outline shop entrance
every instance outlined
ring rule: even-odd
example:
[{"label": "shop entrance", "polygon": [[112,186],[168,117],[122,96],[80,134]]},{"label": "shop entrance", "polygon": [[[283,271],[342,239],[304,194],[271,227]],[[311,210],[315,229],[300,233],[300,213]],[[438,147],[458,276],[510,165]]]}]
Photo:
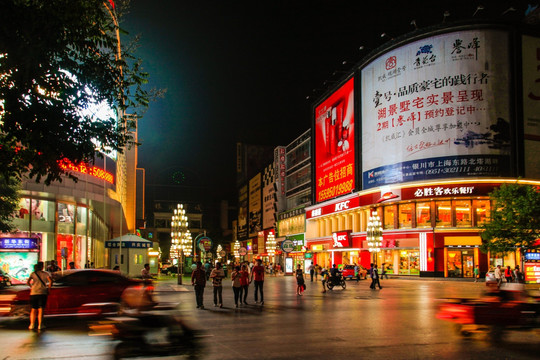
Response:
[{"label": "shop entrance", "polygon": [[420,258],[418,250],[399,250],[399,275],[419,275],[419,262]]},{"label": "shop entrance", "polygon": [[463,250],[448,250],[447,255],[447,265],[448,277],[457,277],[474,278],[474,251],[471,249]]}]

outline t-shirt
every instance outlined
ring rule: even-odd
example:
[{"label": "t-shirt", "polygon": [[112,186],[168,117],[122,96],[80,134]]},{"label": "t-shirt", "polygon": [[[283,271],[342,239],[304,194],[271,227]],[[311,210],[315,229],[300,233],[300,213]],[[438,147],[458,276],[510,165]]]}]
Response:
[{"label": "t-shirt", "polygon": [[38,273],[34,272],[31,273],[29,278],[32,279],[31,289],[30,291],[30,295],[46,295],[48,292],[48,287],[46,286],[48,282],[48,277],[51,275],[47,272],[43,271],[41,271],[36,272]]},{"label": "t-shirt", "polygon": [[225,277],[223,269],[216,269],[216,268],[212,270],[210,277],[212,278],[212,282],[213,286],[217,287],[222,286],[222,279]]},{"label": "t-shirt", "polygon": [[254,277],[253,277],[255,281],[263,281],[264,279],[264,267],[261,265],[258,265],[254,266],[252,271]]},{"label": "t-shirt", "polygon": [[234,271],[231,275],[232,282],[232,286],[238,288],[242,286],[241,283],[241,279],[242,273],[239,271]]},{"label": "t-shirt", "polygon": [[240,274],[240,280],[241,286],[245,286],[249,285],[249,273],[246,271],[241,271]]},{"label": "t-shirt", "polygon": [[201,268],[202,269],[194,269],[196,270],[192,272],[192,278],[191,276],[192,282],[192,283],[196,285],[202,286],[204,287],[206,283],[206,275],[205,271]]}]

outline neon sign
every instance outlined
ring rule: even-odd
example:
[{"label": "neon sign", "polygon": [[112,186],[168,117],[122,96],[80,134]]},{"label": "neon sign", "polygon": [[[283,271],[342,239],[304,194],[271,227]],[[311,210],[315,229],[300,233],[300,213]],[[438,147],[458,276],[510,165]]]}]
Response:
[{"label": "neon sign", "polygon": [[67,159],[62,159],[64,160],[59,161],[59,164],[62,169],[68,171],[72,171],[80,173],[89,175],[100,179],[112,184],[114,183],[114,178],[113,174],[95,166],[91,166],[83,162],[79,163],[77,166]]}]

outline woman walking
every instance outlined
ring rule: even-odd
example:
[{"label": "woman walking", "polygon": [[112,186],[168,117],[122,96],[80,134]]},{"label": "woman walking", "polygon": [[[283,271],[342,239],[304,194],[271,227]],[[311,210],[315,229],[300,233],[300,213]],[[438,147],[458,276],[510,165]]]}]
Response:
[{"label": "woman walking", "polygon": [[305,289],[305,282],[303,274],[303,271],[300,264],[298,264],[297,267],[296,271],[297,289],[297,294],[298,296],[302,296]]},{"label": "woman walking", "polygon": [[243,264],[240,273],[240,281],[241,287],[240,296],[240,300],[241,304],[242,302],[246,305],[248,305],[247,301],[246,301],[248,293],[249,284],[250,282],[249,277],[249,273],[247,265]]},{"label": "woman walking", "polygon": [[35,328],[36,311],[38,318],[38,329],[41,330],[45,328],[42,322],[43,318],[43,311],[46,305],[48,293],[52,285],[53,280],[48,272],[43,271],[44,263],[40,261],[34,267],[34,272],[31,273],[27,281],[27,285],[31,287],[30,294],[30,302],[32,307],[30,315],[30,322],[29,329],[32,330]]},{"label": "woman walking", "polygon": [[234,294],[235,306],[237,309],[238,307],[238,303],[240,299],[240,304],[242,301],[240,296],[242,291],[240,266],[235,266],[234,270],[231,274],[232,285]]}]

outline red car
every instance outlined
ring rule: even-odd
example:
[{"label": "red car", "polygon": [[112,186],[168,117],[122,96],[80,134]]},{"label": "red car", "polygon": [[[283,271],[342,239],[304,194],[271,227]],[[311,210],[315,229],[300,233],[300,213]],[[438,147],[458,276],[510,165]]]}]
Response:
[{"label": "red car", "polygon": [[356,279],[357,275],[360,279],[366,279],[367,277],[367,271],[363,266],[359,265],[358,275],[355,271],[355,266],[353,265],[345,265],[342,271],[342,274],[345,279],[350,279],[348,280]]},{"label": "red car", "polygon": [[[70,270],[53,274],[54,282],[49,294],[45,311],[45,315],[65,315],[69,314],[88,315],[95,315],[117,311],[123,291],[130,286],[142,285],[143,281],[138,279],[130,279],[116,271],[96,269],[82,269],[80,270]],[[0,295],[0,316],[27,316],[30,311],[29,297],[30,289],[26,286],[17,286],[4,291]]]}]

